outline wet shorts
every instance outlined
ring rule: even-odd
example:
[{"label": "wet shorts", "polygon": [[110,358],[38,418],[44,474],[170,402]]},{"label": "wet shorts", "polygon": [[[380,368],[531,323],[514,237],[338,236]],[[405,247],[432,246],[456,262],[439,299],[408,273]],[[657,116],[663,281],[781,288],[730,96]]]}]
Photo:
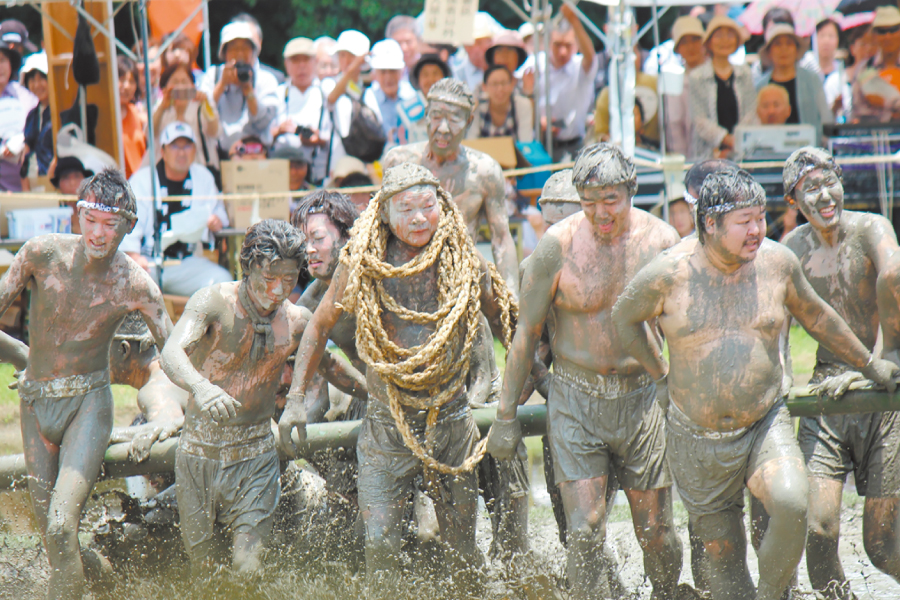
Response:
[{"label": "wet shorts", "polygon": [[18,381],[18,392],[25,409],[33,411],[41,434],[45,439],[55,445],[59,446],[67,429],[78,413],[87,395],[95,394],[102,397],[101,401],[112,404],[112,398],[110,388],[110,379],[108,369],[87,374],[83,374],[43,381],[33,381],[22,378]]},{"label": "wet shorts", "polygon": [[244,530],[255,530],[264,536],[271,534],[274,513],[280,497],[280,467],[270,423],[266,422],[254,425],[216,426],[221,430],[233,427],[240,430],[240,443],[229,444],[215,443],[195,430],[185,429],[180,440],[175,464],[176,488],[182,536],[189,554],[200,545],[213,540],[215,533],[215,524],[220,523],[233,532]]},{"label": "wet shorts", "polygon": [[[900,418],[896,411],[861,414],[833,415],[801,418],[798,436],[809,476],[845,482],[848,473],[853,469],[858,495],[873,497],[900,497]],[[810,383],[819,383],[827,377],[837,375],[850,369],[848,366],[818,363]]]},{"label": "wet shorts", "polygon": [[647,490],[671,486],[671,479],[665,462],[666,444],[663,414],[655,400],[656,387],[648,375],[625,377],[596,375],[587,381],[583,374],[571,372],[556,360],[548,401],[549,435],[556,483],[589,479],[614,473],[624,489]]},{"label": "wet shorts", "polygon": [[744,505],[744,490],[747,480],[765,463],[783,457],[802,458],[786,406],[782,401],[777,401],[765,416],[751,426],[728,432],[714,431],[696,424],[673,403],[669,404],[666,429],[668,461],[678,492],[686,509],[692,518],[730,511],[741,511]]},{"label": "wet shorts", "polygon": [[[407,500],[417,476],[423,473],[423,464],[405,445],[385,402],[370,396],[367,417],[363,420],[357,445],[359,502],[361,511],[371,506],[395,506]],[[433,457],[440,462],[452,466],[459,466],[471,455],[480,437],[464,393],[441,408],[434,432]],[[429,490],[434,501],[454,505],[473,503],[477,500],[477,475],[474,470],[458,476],[438,475],[438,489]],[[425,412],[418,413],[408,410],[406,414],[407,422],[419,443],[425,446]]]}]

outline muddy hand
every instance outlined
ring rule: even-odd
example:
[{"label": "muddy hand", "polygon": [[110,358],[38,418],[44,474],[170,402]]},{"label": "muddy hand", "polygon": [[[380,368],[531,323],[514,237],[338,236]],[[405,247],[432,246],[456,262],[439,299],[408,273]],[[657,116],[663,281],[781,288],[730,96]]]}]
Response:
[{"label": "muddy hand", "polygon": [[279,434],[279,445],[283,453],[289,458],[294,459],[298,457],[300,453],[298,447],[294,442],[292,435],[293,430],[296,428],[300,445],[305,445],[306,441],[306,430],[307,418],[305,409],[301,402],[290,402],[290,397],[287,406],[278,424]]},{"label": "muddy hand", "polygon": [[134,438],[129,445],[128,456],[129,460],[135,463],[143,462],[149,456],[152,445],[157,441],[162,430],[162,427],[155,427],[150,431],[139,435]]},{"label": "muddy hand", "polygon": [[896,379],[900,376],[900,368],[890,361],[874,358],[866,367],[862,369],[862,374],[869,379],[885,387],[889,392],[893,393],[897,387],[897,383]]},{"label": "muddy hand", "polygon": [[818,384],[810,386],[811,391],[815,392],[819,398],[825,398],[833,400],[839,400],[851,387],[854,383],[867,380],[861,373],[854,371],[849,371],[839,375],[827,378]]},{"label": "muddy hand", "polygon": [[235,417],[241,404],[219,387],[206,380],[192,388],[193,395],[200,407],[202,412],[207,413],[216,423],[221,423]]},{"label": "muddy hand", "polygon": [[486,449],[487,453],[491,454],[495,458],[501,460],[509,460],[514,458],[519,444],[522,438],[521,426],[518,419],[504,420],[495,418],[488,434],[488,439]]}]

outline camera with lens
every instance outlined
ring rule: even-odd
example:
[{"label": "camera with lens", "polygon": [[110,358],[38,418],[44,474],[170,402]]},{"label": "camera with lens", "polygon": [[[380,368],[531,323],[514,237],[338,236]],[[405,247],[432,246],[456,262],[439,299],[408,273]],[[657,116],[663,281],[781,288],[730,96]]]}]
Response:
[{"label": "camera with lens", "polygon": [[242,83],[250,82],[253,72],[252,66],[244,62],[239,61],[234,64],[237,79]]},{"label": "camera with lens", "polygon": [[297,135],[304,138],[310,138],[313,136],[314,132],[310,127],[304,126],[297,126],[295,133]]}]

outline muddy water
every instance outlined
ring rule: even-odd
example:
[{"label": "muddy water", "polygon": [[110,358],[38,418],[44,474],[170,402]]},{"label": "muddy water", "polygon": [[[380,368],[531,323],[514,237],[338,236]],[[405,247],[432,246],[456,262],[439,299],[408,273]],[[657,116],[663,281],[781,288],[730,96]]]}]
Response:
[{"label": "muddy water", "polygon": [[[187,597],[253,600],[266,598],[355,599],[363,596],[362,577],[333,556],[272,551],[268,561],[273,566],[261,581],[241,582],[221,573],[202,585],[188,583],[183,572],[167,572],[151,578],[118,578],[109,592],[95,594],[97,598],[107,597],[155,600]],[[564,550],[560,545],[538,456],[532,459],[533,487],[529,532],[533,555],[522,568],[494,562],[488,565],[484,598],[489,600],[511,598],[553,598],[552,590],[562,588],[564,579]],[[47,562],[38,537],[33,534],[27,495],[23,492],[0,492],[0,600],[26,600],[43,597],[47,578]],[[846,574],[860,600],[900,598],[900,586],[874,568],[865,556],[862,540],[862,502],[848,492],[841,527],[841,554]],[[624,584],[634,594],[629,598],[645,600],[651,596],[650,583],[643,577],[642,556],[633,533],[624,494],[620,491],[609,527],[609,538]],[[427,549],[413,554],[406,596],[418,600],[434,598],[457,598],[451,591],[453,579],[437,573],[439,561]],[[682,581],[691,582],[685,512],[676,501],[676,520],[685,550]],[[489,547],[490,525],[486,513],[481,512],[478,524],[478,544],[486,555]],[[800,568],[801,597],[812,598],[804,561]],[[756,578],[756,561],[751,552],[750,569]],[[151,560],[152,556],[137,558]]]}]

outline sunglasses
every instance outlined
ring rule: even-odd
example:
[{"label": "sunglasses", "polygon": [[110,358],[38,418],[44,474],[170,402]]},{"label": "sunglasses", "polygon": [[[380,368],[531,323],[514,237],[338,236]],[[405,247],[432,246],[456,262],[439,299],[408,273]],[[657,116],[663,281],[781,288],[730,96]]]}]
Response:
[{"label": "sunglasses", "polygon": [[874,28],[874,33],[877,35],[887,35],[895,33],[900,32],[900,24],[892,27],[880,27]]}]

